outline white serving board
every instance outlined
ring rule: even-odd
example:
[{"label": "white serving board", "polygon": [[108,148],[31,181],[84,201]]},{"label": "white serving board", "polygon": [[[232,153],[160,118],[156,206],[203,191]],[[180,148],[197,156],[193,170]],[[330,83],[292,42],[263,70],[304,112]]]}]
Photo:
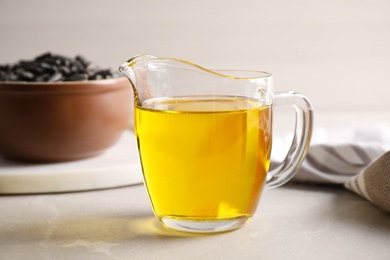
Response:
[{"label": "white serving board", "polygon": [[58,163],[32,164],[28,163],[20,163],[6,160],[0,157],[0,194],[17,194],[40,193],[70,192],[109,188],[138,184],[143,183],[141,167],[139,161],[135,137],[133,132],[129,130],[124,133],[119,141],[105,153],[97,157],[77,161]]}]

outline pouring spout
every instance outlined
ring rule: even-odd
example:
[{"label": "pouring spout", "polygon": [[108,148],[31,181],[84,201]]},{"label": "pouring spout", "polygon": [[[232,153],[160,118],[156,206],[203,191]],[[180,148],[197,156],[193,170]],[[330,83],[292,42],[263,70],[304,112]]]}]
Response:
[{"label": "pouring spout", "polygon": [[149,55],[137,55],[128,60],[121,65],[120,64],[119,71],[127,77],[130,81],[133,86],[133,88],[136,88],[137,85],[135,72],[134,70],[134,66],[141,61],[152,60],[150,59],[155,59],[156,57]]},{"label": "pouring spout", "polygon": [[128,78],[133,85],[135,82],[135,75],[133,70],[129,62],[127,62],[129,61],[125,62],[121,65],[120,66],[118,70]]},{"label": "pouring spout", "polygon": [[143,79],[142,78],[142,74],[138,65],[144,61],[145,61],[147,64],[149,60],[156,59],[156,57],[149,55],[139,55],[133,57],[125,62],[121,65],[120,65],[118,69],[121,73],[127,77],[131,84],[134,94],[134,98],[135,104],[139,104],[139,91],[143,92],[147,91],[142,88],[146,88],[144,83],[145,83]]},{"label": "pouring spout", "polygon": [[128,61],[126,62],[125,62],[118,68],[119,72],[120,72],[127,77],[131,85],[133,92],[134,101],[134,105],[137,105],[139,101],[137,88],[135,87],[137,86],[136,77],[133,67],[131,66],[129,61]]}]

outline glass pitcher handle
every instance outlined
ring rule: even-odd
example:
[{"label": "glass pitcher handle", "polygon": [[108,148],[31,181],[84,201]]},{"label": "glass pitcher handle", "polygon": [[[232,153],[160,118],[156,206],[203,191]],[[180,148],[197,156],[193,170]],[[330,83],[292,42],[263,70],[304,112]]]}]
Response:
[{"label": "glass pitcher handle", "polygon": [[278,92],[274,94],[274,100],[273,107],[282,106],[292,106],[295,108],[296,120],[293,140],[290,148],[283,162],[276,168],[268,172],[266,182],[266,188],[275,188],[282,185],[291,179],[296,173],[303,161],[307,153],[309,148],[313,125],[313,110],[309,100],[301,94],[291,91],[286,92]]}]

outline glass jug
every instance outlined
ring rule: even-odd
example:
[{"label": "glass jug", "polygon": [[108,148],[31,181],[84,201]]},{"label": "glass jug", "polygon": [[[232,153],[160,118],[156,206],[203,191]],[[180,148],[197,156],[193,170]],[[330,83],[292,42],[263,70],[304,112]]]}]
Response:
[{"label": "glass jug", "polygon": [[[135,130],[145,184],[154,213],[161,222],[170,228],[191,232],[220,232],[242,227],[254,214],[264,187],[277,187],[291,179],[301,164],[308,150],[312,129],[313,114],[311,104],[305,96],[294,92],[274,92],[272,75],[267,72],[243,70],[210,70],[190,62],[173,58],[157,58],[146,54],[132,58],[120,66],[119,70],[129,78],[134,91],[134,106]],[[276,169],[269,171],[272,142],[272,113],[274,106],[294,106],[296,113],[296,127],[291,147],[284,161]]]}]

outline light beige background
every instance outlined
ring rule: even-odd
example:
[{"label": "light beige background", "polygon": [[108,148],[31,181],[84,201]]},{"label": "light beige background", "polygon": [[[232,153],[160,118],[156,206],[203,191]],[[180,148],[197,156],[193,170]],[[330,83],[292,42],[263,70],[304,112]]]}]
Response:
[{"label": "light beige background", "polygon": [[196,0],[191,1],[179,0],[115,0],[105,1],[87,0],[83,1],[75,0],[58,1],[52,0],[0,0],[0,64],[11,63],[23,58],[30,59],[46,51],[73,56],[80,54],[104,67],[116,68],[125,60],[136,54],[145,53],[157,56],[172,57],[187,59],[209,68],[228,68],[269,70],[275,74],[276,90],[296,90],[308,96],[316,109],[369,110],[390,109],[390,1],[386,0],[266,0]]}]

